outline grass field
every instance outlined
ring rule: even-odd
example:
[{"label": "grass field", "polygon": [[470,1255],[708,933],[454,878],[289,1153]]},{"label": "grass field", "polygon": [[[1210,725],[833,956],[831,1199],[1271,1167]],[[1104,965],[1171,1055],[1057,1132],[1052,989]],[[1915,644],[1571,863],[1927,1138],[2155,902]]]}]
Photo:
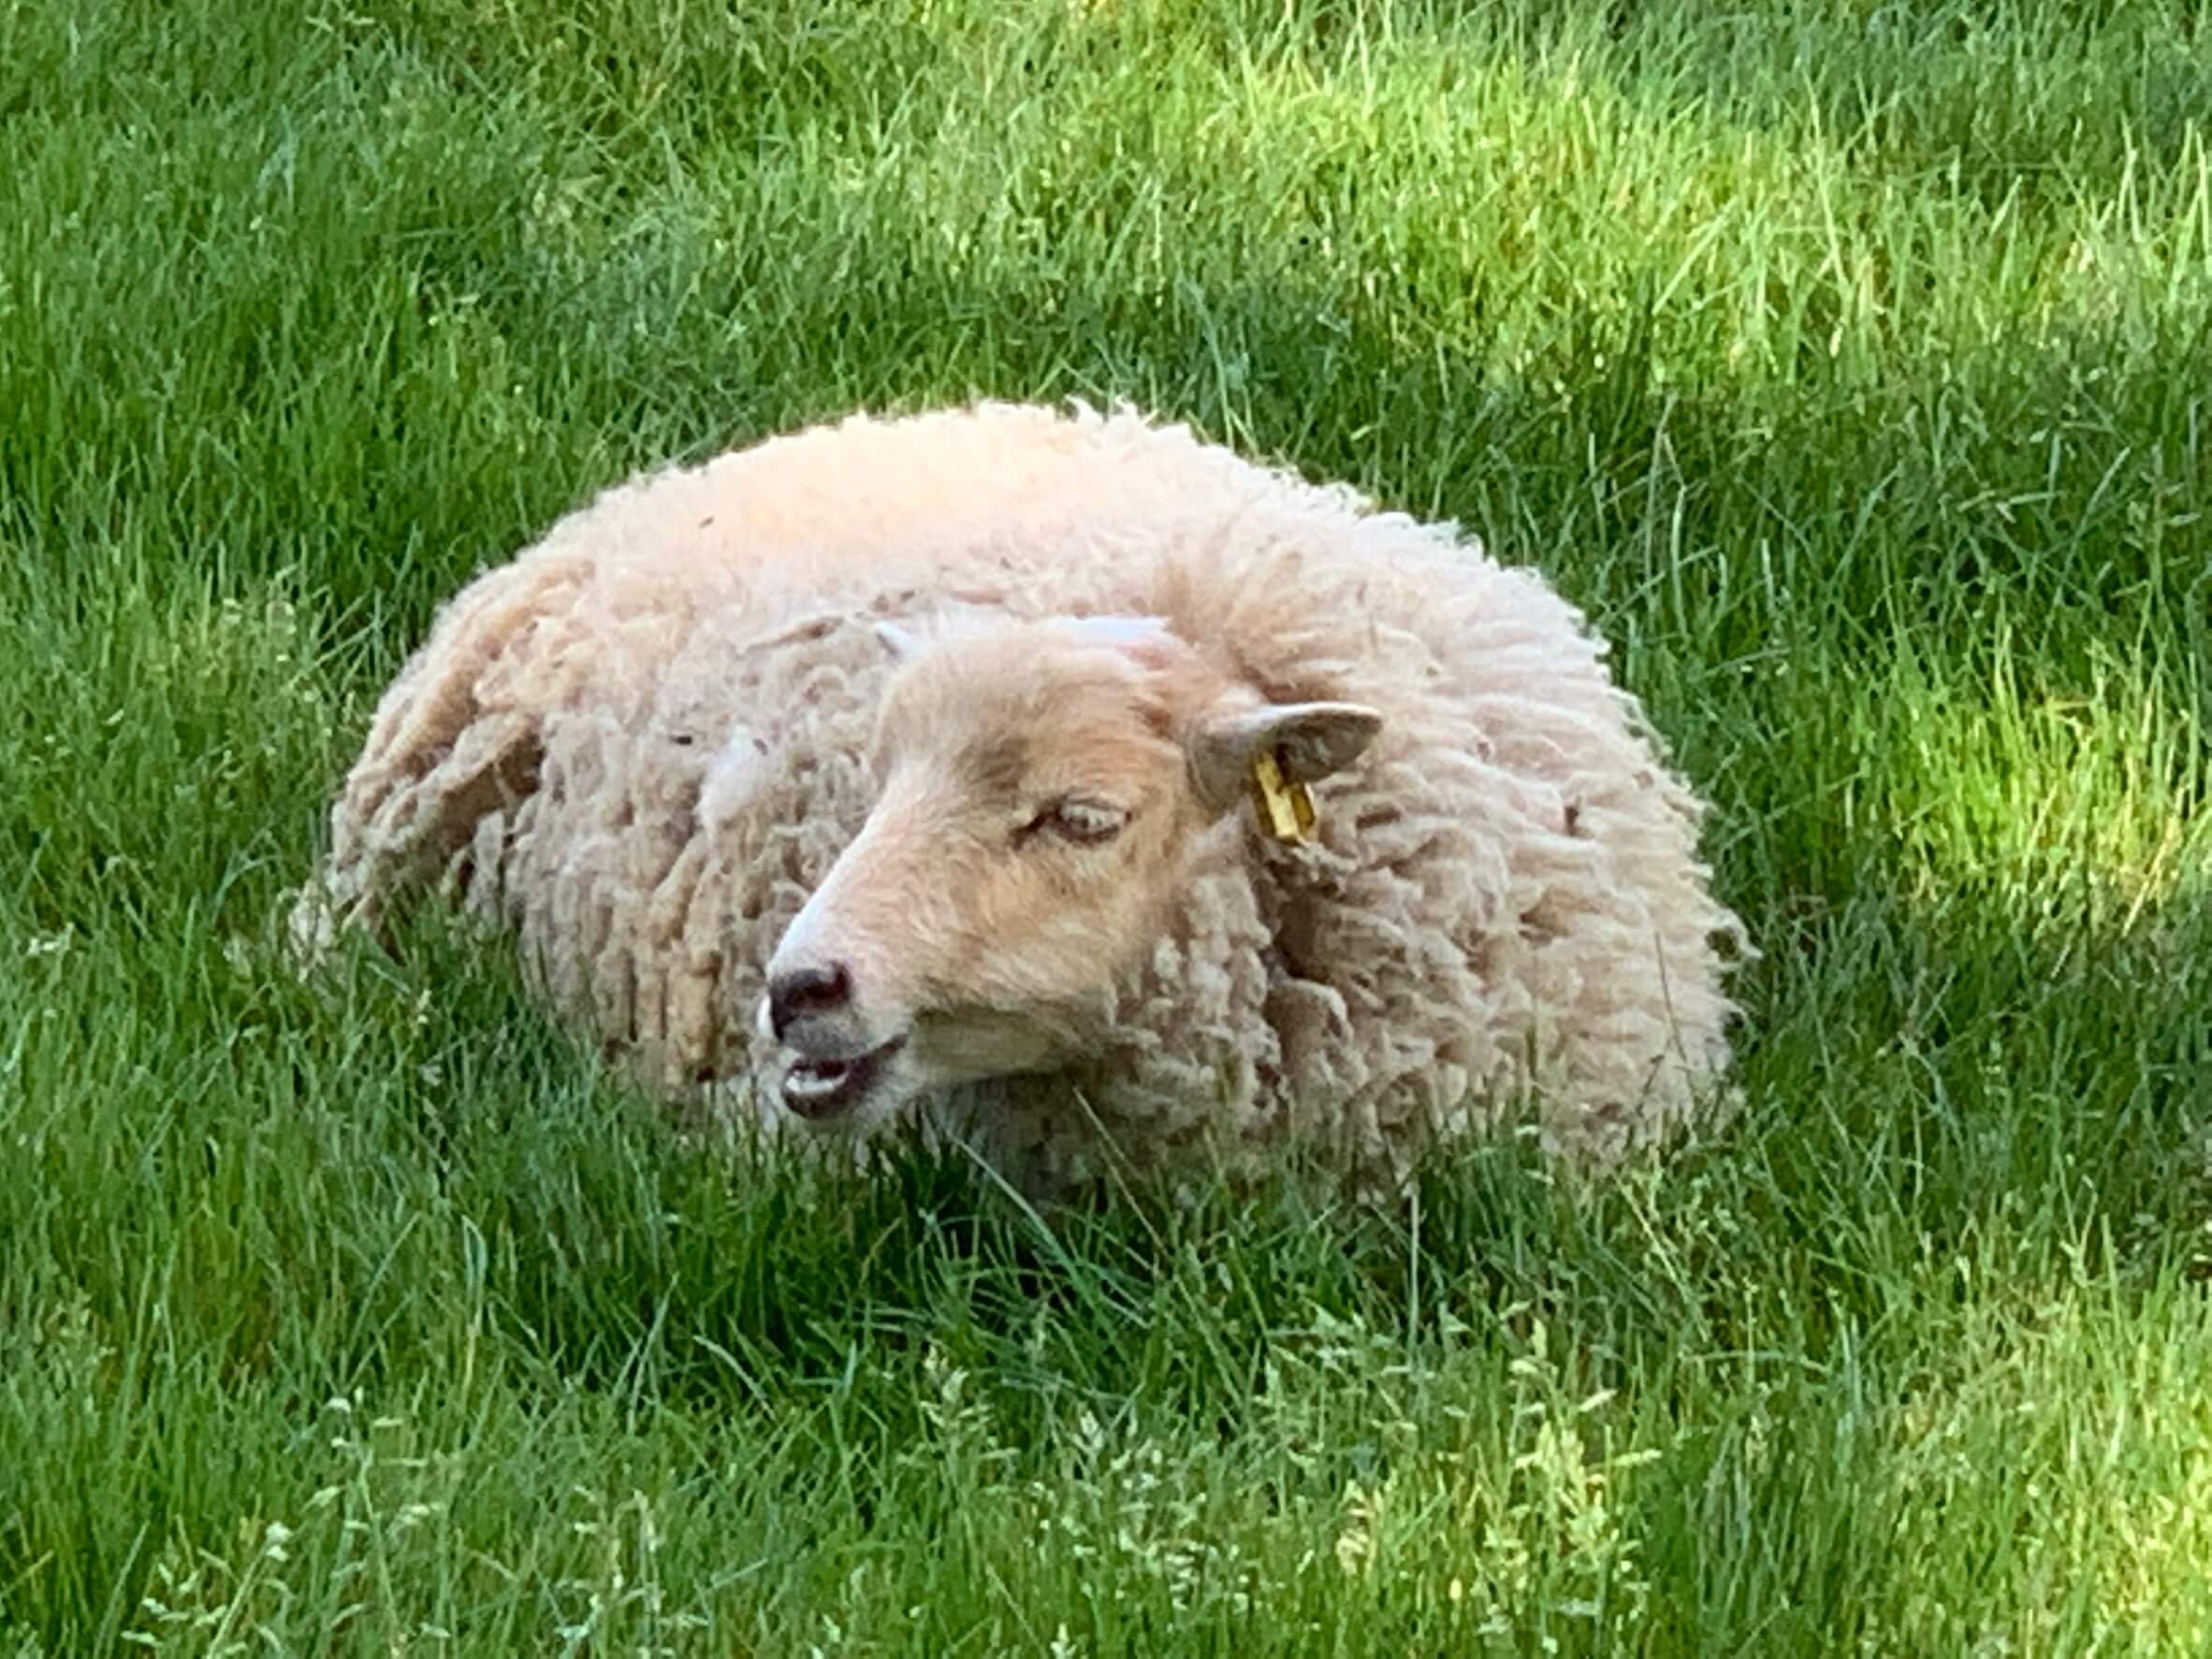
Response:
[{"label": "grass field", "polygon": [[[110,1652],[2205,1654],[2212,1629],[2212,13],[2202,2],[1465,0],[0,0],[0,1659]],[[1041,1227],[952,1167],[802,1179],[691,1146],[540,1019],[503,958],[424,920],[394,962],[357,953],[319,994],[283,976],[270,931],[379,689],[451,588],[623,473],[839,413],[975,395],[1133,400],[1266,456],[1463,523],[1586,604],[1715,813],[1710,852],[1755,935],[1739,1121],[1680,1156],[1578,1189],[1507,1138],[1438,1159],[1404,1212],[1323,1207],[1290,1185],[1185,1211],[1132,1201]]]}]

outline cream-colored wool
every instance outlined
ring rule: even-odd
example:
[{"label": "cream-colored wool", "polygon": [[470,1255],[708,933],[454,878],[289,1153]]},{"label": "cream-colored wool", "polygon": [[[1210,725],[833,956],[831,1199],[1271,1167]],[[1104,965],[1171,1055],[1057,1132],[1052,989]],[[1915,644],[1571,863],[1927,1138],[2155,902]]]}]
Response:
[{"label": "cream-colored wool", "polygon": [[[766,967],[801,908],[868,822],[898,754],[877,752],[887,688],[941,700],[948,745],[980,720],[1067,746],[1078,677],[1154,699],[1163,733],[1177,696],[1355,703],[1381,717],[1364,751],[1317,783],[1317,842],[1273,841],[1247,805],[1157,820],[1151,893],[1130,894],[1117,853],[1057,845],[1021,892],[1065,895],[1069,917],[976,915],[996,860],[1026,856],[975,833],[958,779],[871,839],[868,870],[899,868],[898,893],[861,892],[837,908],[893,976],[915,953],[900,1017],[951,1022],[951,1052],[989,1053],[987,985],[1035,1070],[921,1088],[912,1109],[971,1135],[1032,1180],[1092,1168],[1100,1128],[1136,1164],[1261,1153],[1289,1137],[1388,1171],[1432,1133],[1482,1125],[1532,1093],[1549,1148],[1598,1164],[1683,1123],[1714,1099],[1729,1059],[1724,945],[1745,950],[1737,920],[1710,895],[1696,844],[1702,807],[1666,765],[1579,615],[1534,573],[1502,568],[1449,525],[1425,525],[1137,417],[989,404],[893,420],[859,416],[615,488],[457,595],[386,695],[334,808],[328,867],[298,917],[375,922],[395,894],[438,880],[517,933],[536,982],[653,1087],[802,1135],[838,1133],[784,1111],[774,1084],[787,1057],[759,1019]],[[1043,688],[968,708],[952,662]],[[1112,903],[1129,934],[1082,939],[1089,906]],[[1153,626],[1195,691],[1166,690]],[[1004,631],[1070,618],[1152,618],[1071,629]],[[934,703],[899,727],[926,747]],[[1026,951],[1059,953],[1027,979]]]}]

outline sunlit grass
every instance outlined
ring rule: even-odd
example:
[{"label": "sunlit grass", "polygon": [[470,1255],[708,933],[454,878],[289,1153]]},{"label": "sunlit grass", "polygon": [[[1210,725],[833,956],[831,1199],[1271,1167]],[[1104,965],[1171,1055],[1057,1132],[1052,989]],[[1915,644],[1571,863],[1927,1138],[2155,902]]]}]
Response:
[{"label": "sunlit grass", "polygon": [[[423,0],[257,7],[0,5],[0,1656],[113,1652],[1371,1652],[2200,1653],[2212,1644],[2212,969],[2206,712],[2212,708],[2212,224],[2202,5],[1463,6],[1273,0],[904,0],[882,6]],[[1744,1115],[1708,1144],[1581,1188],[1510,1140],[1441,1159],[1405,1211],[1327,1209],[1298,1185],[1181,1211],[1132,1199],[1041,1227],[925,1158],[863,1180],[693,1142],[562,1041],[496,949],[432,921],[311,988],[279,971],[271,934],[375,694],[446,593],[604,483],[858,405],[907,408],[973,395],[1135,400],[1267,456],[1464,525],[1589,606],[1681,762],[1716,803],[1710,850],[1765,953],[1749,980]]]}]

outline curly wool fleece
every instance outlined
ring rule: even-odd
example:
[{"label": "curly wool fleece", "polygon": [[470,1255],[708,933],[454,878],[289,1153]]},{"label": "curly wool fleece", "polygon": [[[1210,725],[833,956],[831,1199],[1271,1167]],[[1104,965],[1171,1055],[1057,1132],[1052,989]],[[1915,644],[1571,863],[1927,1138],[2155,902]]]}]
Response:
[{"label": "curly wool fleece", "polygon": [[297,919],[323,941],[334,918],[372,924],[401,890],[435,884],[517,933],[534,983],[654,1089],[784,1133],[836,1134],[788,1111],[771,1082],[790,1058],[761,1011],[767,966],[799,910],[868,821],[884,789],[876,722],[903,661],[886,639],[988,631],[1068,618],[1147,618],[1246,698],[1354,702],[1381,718],[1363,753],[1311,786],[1318,821],[1308,842],[1271,836],[1249,805],[1201,821],[1180,846],[1140,947],[1091,964],[1097,996],[1022,1070],[920,1089],[907,1105],[1030,1180],[1084,1174],[1108,1142],[1117,1161],[1242,1160],[1295,1140],[1378,1172],[1401,1169],[1419,1144],[1533,1101],[1544,1145],[1579,1164],[1606,1163],[1717,1106],[1728,1055],[1724,955],[1749,953],[1738,919],[1713,898],[1695,846],[1703,808],[1664,762],[1634,700],[1612,683],[1582,618],[1535,573],[1500,567],[1472,539],[1249,460],[1137,415],[986,404],[890,420],[859,415],[613,488],[453,598],[386,695],[332,811],[329,861]]}]

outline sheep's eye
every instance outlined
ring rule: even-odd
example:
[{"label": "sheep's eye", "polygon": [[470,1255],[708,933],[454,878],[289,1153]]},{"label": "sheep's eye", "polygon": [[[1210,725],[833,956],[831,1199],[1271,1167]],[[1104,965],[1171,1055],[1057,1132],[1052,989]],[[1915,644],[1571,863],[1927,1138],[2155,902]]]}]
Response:
[{"label": "sheep's eye", "polygon": [[1046,832],[1061,839],[1084,845],[1099,845],[1113,838],[1125,825],[1128,814],[1114,806],[1090,798],[1072,796],[1051,802],[1024,826],[1022,839]]}]

